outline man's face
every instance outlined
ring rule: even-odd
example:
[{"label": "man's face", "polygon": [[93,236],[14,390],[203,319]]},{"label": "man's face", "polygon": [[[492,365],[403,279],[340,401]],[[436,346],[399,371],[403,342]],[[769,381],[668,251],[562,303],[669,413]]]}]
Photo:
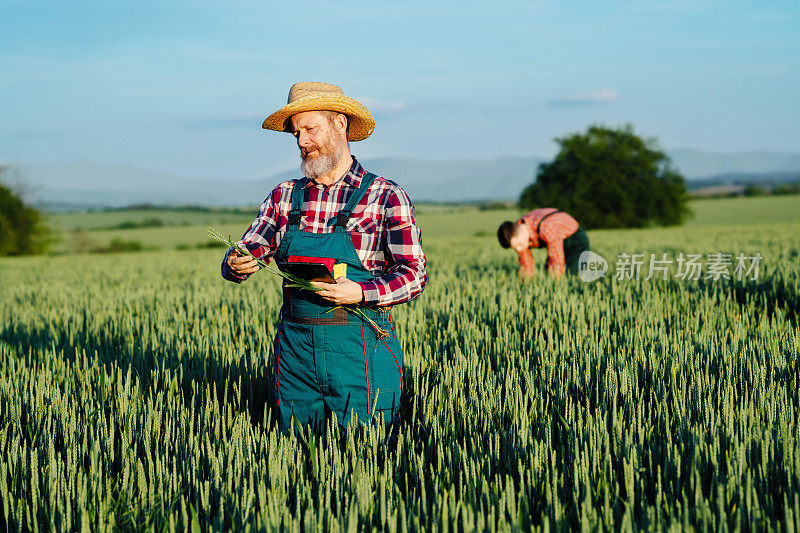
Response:
[{"label": "man's face", "polygon": [[524,224],[517,224],[515,228],[515,232],[509,241],[510,247],[518,252],[522,252],[528,249],[529,247],[530,234],[526,225]]},{"label": "man's face", "polygon": [[327,115],[317,111],[310,111],[297,114],[291,117],[292,131],[297,141],[302,161],[301,167],[305,175],[313,179],[328,173],[335,168],[342,156],[346,145],[346,123],[343,117],[338,115],[331,120]]},{"label": "man's face", "polygon": [[310,157],[317,157],[331,141],[332,125],[326,115],[317,111],[309,111],[297,114],[291,117],[292,131],[295,137],[303,159]]}]

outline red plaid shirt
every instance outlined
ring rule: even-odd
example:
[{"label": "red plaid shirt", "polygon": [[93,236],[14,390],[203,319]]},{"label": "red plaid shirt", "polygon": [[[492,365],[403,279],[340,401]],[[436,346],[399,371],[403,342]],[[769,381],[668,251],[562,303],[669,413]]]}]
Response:
[{"label": "red plaid shirt", "polygon": [[[578,222],[571,216],[554,208],[540,208],[525,214],[521,219],[528,227],[530,231],[529,246],[535,249],[546,245],[548,258],[548,268],[551,275],[558,277],[565,272],[565,258],[563,241],[568,237],[576,232],[579,226]],[[525,274],[532,274],[534,265],[532,256],[529,250],[519,253],[520,271]]]},{"label": "red plaid shirt", "polygon": [[[421,247],[421,232],[415,221],[415,210],[405,191],[393,181],[377,177],[352,212],[346,228],[352,239],[356,251],[363,265],[374,276],[373,280],[359,283],[364,291],[364,304],[384,306],[409,301],[421,293],[427,280],[425,255]],[[343,178],[328,187],[309,179],[304,192],[300,230],[315,233],[332,233],[335,226],[328,225],[328,221],[342,210],[353,192],[357,190],[366,171],[353,156],[353,164]],[[255,256],[269,260],[276,253],[287,227],[293,187],[299,180],[288,180],[276,186],[262,204],[258,215],[240,240]],[[222,274],[225,279],[236,282],[244,281],[247,277],[235,275],[227,264],[228,250],[222,264]]]}]

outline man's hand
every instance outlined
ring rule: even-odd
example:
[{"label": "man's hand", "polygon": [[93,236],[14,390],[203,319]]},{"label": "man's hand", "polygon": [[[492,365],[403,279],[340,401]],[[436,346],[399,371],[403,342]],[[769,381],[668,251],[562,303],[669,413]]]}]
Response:
[{"label": "man's hand", "polygon": [[519,278],[525,280],[533,278],[535,274],[533,265],[520,265],[518,273]]},{"label": "man's hand", "polygon": [[314,282],[314,284],[324,290],[316,292],[319,296],[337,305],[359,304],[363,298],[363,292],[360,285],[343,276],[336,279],[336,283]]},{"label": "man's hand", "polygon": [[241,256],[234,248],[228,255],[227,263],[233,272],[235,274],[240,276],[252,274],[260,269],[259,265],[255,259],[249,256]]}]

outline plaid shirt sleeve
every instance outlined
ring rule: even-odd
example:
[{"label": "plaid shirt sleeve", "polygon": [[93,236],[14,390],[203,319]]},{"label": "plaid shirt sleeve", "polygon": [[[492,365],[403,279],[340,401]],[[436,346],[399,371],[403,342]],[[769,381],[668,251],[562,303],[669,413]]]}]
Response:
[{"label": "plaid shirt sleeve", "polygon": [[[291,182],[284,182],[273,189],[269,196],[263,202],[256,217],[245,232],[239,242],[243,245],[255,256],[268,262],[277,250],[278,244],[276,236],[279,219],[279,206],[285,194],[291,194]],[[229,248],[226,252],[221,265],[221,273],[223,278],[238,283],[247,279],[250,275],[236,275],[226,261],[233,248]]]},{"label": "plaid shirt sleeve", "polygon": [[427,281],[426,258],[421,246],[421,231],[416,224],[414,207],[404,190],[390,181],[391,186],[388,191],[384,205],[385,229],[385,256],[389,265],[382,274],[367,282],[360,282],[364,295],[364,304],[382,306],[392,305],[412,300],[422,292]]},{"label": "plaid shirt sleeve", "polygon": [[519,253],[519,275],[523,277],[532,276],[534,273],[534,260],[530,249],[526,249]]}]

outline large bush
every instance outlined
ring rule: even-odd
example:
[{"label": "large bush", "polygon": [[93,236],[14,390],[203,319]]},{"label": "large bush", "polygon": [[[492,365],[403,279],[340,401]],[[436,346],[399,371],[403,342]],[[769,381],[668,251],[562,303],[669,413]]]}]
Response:
[{"label": "large bush", "polygon": [[46,232],[42,222],[42,217],[38,210],[26,204],[14,190],[4,182],[4,178],[10,175],[11,169],[6,166],[0,166],[0,255],[18,255],[38,253],[42,252],[47,244]]},{"label": "large bush", "polygon": [[687,205],[688,195],[684,178],[670,166],[670,160],[656,145],[655,141],[642,139],[634,134],[631,126],[615,129],[591,125],[586,133],[555,139],[562,146],[554,161],[540,165],[535,182],[526,188],[521,195],[520,202],[522,208],[555,207],[572,214],[586,228],[642,227],[652,225],[679,225],[690,213]]}]

